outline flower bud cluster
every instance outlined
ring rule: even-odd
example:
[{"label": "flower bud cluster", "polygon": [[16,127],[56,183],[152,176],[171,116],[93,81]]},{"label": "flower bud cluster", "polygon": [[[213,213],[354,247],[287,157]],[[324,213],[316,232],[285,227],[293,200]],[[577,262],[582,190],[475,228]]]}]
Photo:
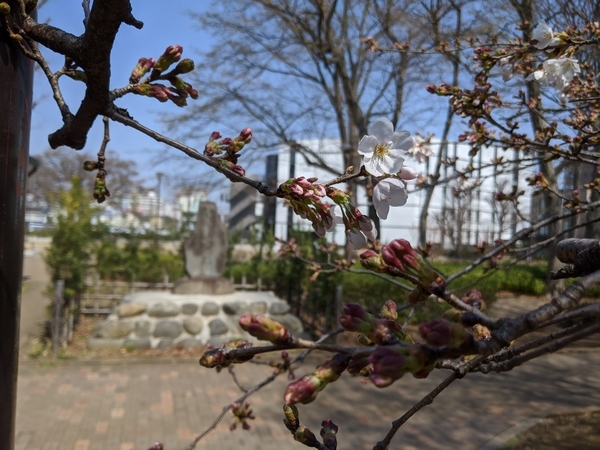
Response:
[{"label": "flower bud cluster", "polygon": [[382,346],[376,349],[368,358],[369,363],[369,378],[375,386],[382,388],[390,385],[405,374],[410,373],[416,378],[425,378],[433,370],[435,360],[430,353],[424,346],[416,344],[405,346]]},{"label": "flower bud cluster", "polygon": [[[238,136],[232,139],[228,137],[222,139],[221,133],[217,131],[212,132],[206,145],[205,144],[204,154],[216,160],[220,166],[241,176],[245,176],[245,169],[241,166],[237,164],[239,156],[239,152],[252,140],[252,129],[246,128],[240,132]],[[225,173],[232,181],[238,181]]]},{"label": "flower bud cluster", "polygon": [[95,178],[93,196],[99,204],[105,201],[107,197],[110,197],[110,193],[106,185],[106,181],[105,177],[106,173],[104,170],[100,170]]},{"label": "flower bud cluster", "polygon": [[139,59],[138,64],[134,68],[130,76],[129,80],[130,84],[136,84],[153,68],[155,64],[155,60],[152,58],[145,58],[143,57]]},{"label": "flower bud cluster", "polygon": [[163,72],[176,62],[178,62],[182,56],[183,48],[181,45],[170,45],[165,51],[158,59],[154,64],[150,78],[151,81],[159,79]]},{"label": "flower bud cluster", "polygon": [[[327,196],[333,200],[336,204],[332,208],[336,223],[342,222],[345,227],[345,233],[348,240],[356,249],[365,248],[368,240],[374,242],[377,236],[377,231],[372,220],[367,216],[363,215],[360,210],[351,203],[349,196],[340,190],[335,188],[329,187],[327,190]],[[337,206],[341,215],[337,217]]]},{"label": "flower bud cluster", "polygon": [[580,194],[578,189],[576,189],[572,191],[572,197],[564,202],[564,204],[565,208],[575,210],[573,211],[580,212],[581,210],[581,201]]},{"label": "flower bud cluster", "polygon": [[529,186],[533,186],[537,188],[546,189],[550,186],[548,182],[544,175],[540,172],[541,173],[538,173],[532,177],[527,177],[526,180]]},{"label": "flower bud cluster", "polygon": [[420,325],[419,330],[421,335],[429,345],[436,347],[440,347],[444,346],[454,348],[460,348],[471,345],[473,341],[473,335],[466,330],[460,323],[450,322],[442,318],[436,318],[429,322]]},{"label": "flower bud cluster", "polygon": [[236,429],[238,424],[240,424],[244,430],[250,430],[251,426],[249,425],[248,420],[256,419],[251,408],[250,410],[250,404],[247,402],[242,405],[236,402],[231,405],[231,410],[232,414],[237,420],[230,425],[230,432]]},{"label": "flower bud cluster", "polygon": [[279,190],[290,203],[295,213],[301,217],[310,221],[315,232],[319,237],[323,237],[327,231],[330,231],[334,225],[334,219],[330,211],[331,205],[327,204],[322,201],[326,194],[325,188],[321,185],[314,182],[316,180],[307,179],[303,177],[291,179],[280,185]]},{"label": "flower bud cluster", "polygon": [[365,345],[377,344],[378,345],[388,345],[396,343],[404,337],[404,334],[401,327],[396,321],[397,317],[396,304],[390,300],[386,304],[382,310],[381,318],[377,318],[356,304],[350,304],[344,305],[342,312],[338,319],[341,326],[348,331],[361,333],[358,340]]},{"label": "flower bud cluster", "polygon": [[[297,407],[293,404],[286,403],[283,405],[284,417],[283,422],[287,429],[292,432],[294,439],[306,446],[315,448],[319,447],[319,442],[314,433],[304,426],[300,425],[299,415]],[[329,450],[336,450],[337,446],[337,438],[338,426],[328,419],[322,421],[320,434],[323,440],[324,447]]]},{"label": "flower bud cluster", "polygon": [[268,317],[261,314],[247,314],[240,317],[239,321],[240,327],[258,339],[268,341],[276,345],[285,345],[291,343],[293,339],[292,335],[286,327]]},{"label": "flower bud cluster", "polygon": [[[199,95],[197,90],[190,84],[181,79],[178,75],[189,73],[194,69],[194,62],[190,59],[184,59],[177,64],[174,69],[167,73],[163,72],[180,59],[183,51],[183,47],[179,45],[173,45],[168,47],[163,54],[156,61],[151,58],[140,58],[137,65],[134,68],[130,76],[131,91],[136,94],[155,98],[161,102],[171,101],[178,106],[182,107],[187,105],[187,98],[197,99]],[[161,80],[167,80],[171,85],[170,87],[155,82]],[[140,81],[149,71],[150,75],[144,80]]]},{"label": "flower bud cluster", "polygon": [[306,375],[288,385],[284,395],[285,405],[293,405],[299,403],[306,404],[312,402],[316,398],[318,393],[326,387],[326,385],[337,380],[341,374],[347,367],[350,360],[350,355],[340,353],[335,355],[330,359],[319,365],[313,373]]}]

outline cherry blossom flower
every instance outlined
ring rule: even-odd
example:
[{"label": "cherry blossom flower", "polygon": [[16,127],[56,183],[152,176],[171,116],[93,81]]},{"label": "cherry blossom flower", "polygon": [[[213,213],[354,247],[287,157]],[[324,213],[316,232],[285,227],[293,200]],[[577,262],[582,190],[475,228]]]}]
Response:
[{"label": "cherry blossom flower", "polygon": [[395,132],[391,121],[385,118],[382,118],[375,121],[369,129],[369,135],[363,137],[360,142],[358,148],[358,153],[364,157],[362,163],[369,174],[375,176],[382,176],[386,174],[394,174],[398,172],[402,169],[404,160],[402,156],[413,147],[414,143],[413,139],[407,131],[403,131]]},{"label": "cherry blossom flower", "polygon": [[557,83],[560,82],[564,86],[571,82],[576,73],[580,73],[581,70],[577,60],[572,58],[561,58],[559,59],[550,59],[544,62],[543,66],[549,78],[555,79]]},{"label": "cherry blossom flower", "polygon": [[390,206],[402,206],[406,203],[408,196],[404,183],[398,179],[394,178],[387,178],[381,181],[373,188],[373,202],[376,212],[380,219],[386,220],[389,212]]},{"label": "cherry blossom flower", "polygon": [[547,23],[542,19],[534,29],[532,33],[532,40],[538,41],[533,45],[539,49],[544,49],[550,46],[554,46],[563,42],[559,39],[554,37],[554,34],[552,28],[546,24]]},{"label": "cherry blossom flower", "polygon": [[426,141],[422,138],[418,136],[413,137],[414,144],[412,148],[407,150],[407,154],[411,156],[416,159],[420,163],[424,163],[433,153],[428,141]]}]

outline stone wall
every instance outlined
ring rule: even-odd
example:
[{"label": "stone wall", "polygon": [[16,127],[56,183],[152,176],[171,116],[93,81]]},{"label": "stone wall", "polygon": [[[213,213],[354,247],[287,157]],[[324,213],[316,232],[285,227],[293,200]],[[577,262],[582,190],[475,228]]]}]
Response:
[{"label": "stone wall", "polygon": [[209,343],[218,346],[235,338],[243,338],[251,341],[255,340],[238,326],[239,316],[248,313],[264,314],[283,324],[295,335],[303,333],[302,323],[296,316],[290,313],[290,306],[270,292],[236,292],[232,294],[216,296],[204,295],[179,295],[166,292],[146,291],[130,295],[103,321],[98,324],[88,342],[89,349],[151,348],[166,348],[175,346],[185,348],[199,347]]}]

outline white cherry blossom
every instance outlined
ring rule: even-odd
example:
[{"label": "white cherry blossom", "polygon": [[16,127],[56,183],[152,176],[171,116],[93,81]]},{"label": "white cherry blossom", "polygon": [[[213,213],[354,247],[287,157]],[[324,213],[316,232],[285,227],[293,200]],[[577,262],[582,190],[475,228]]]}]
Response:
[{"label": "white cherry blossom", "polygon": [[539,49],[544,49],[550,46],[554,46],[563,42],[559,39],[554,37],[553,29],[542,19],[534,29],[532,33],[532,39],[536,41],[535,47]]},{"label": "white cherry blossom", "polygon": [[403,206],[407,201],[408,195],[404,183],[400,180],[396,178],[387,178],[381,181],[373,188],[373,202],[376,212],[380,219],[385,220],[387,219],[389,212],[390,206]]},{"label": "white cherry blossom", "polygon": [[369,135],[363,137],[360,142],[358,148],[358,153],[364,157],[362,163],[369,174],[373,176],[382,176],[386,174],[394,174],[398,172],[402,169],[404,161],[403,155],[413,147],[414,143],[413,139],[407,131],[401,131],[395,132],[391,121],[385,118],[382,118],[375,121],[369,129]]},{"label": "white cherry blossom", "polygon": [[572,58],[561,58],[559,59],[550,59],[544,62],[543,66],[549,78],[559,81],[565,86],[574,79],[575,74],[580,73],[581,71],[578,61]]}]

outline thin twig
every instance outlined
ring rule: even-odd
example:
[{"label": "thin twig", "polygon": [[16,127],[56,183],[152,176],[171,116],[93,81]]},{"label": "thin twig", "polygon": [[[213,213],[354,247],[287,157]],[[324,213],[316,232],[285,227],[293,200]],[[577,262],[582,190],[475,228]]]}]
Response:
[{"label": "thin twig", "polygon": [[547,343],[564,337],[577,332],[583,328],[586,328],[589,324],[582,322],[564,329],[559,330],[537,339],[531,341],[517,347],[512,347],[501,351],[487,358],[489,362],[499,362],[508,360],[529,350],[538,347]]},{"label": "thin twig", "polygon": [[455,371],[421,400],[417,403],[398,419],[393,422],[392,427],[383,440],[378,442],[373,448],[373,450],[387,450],[393,437],[403,424],[407,422],[413,415],[426,406],[431,404],[437,396],[451,384],[458,379],[463,378],[467,373],[471,371],[474,366],[483,360],[483,356],[478,356],[466,363],[459,365]]},{"label": "thin twig", "polygon": [[594,324],[568,336],[554,341],[544,346],[537,349],[503,362],[499,363],[492,362],[492,363],[481,365],[474,370],[486,374],[493,371],[498,372],[504,372],[509,371],[525,362],[548,353],[554,352],[572,343],[582,339],[590,335],[600,331],[600,324]]},{"label": "thin twig", "polygon": [[248,391],[248,389],[244,388],[240,383],[235,372],[234,367],[235,366],[229,366],[228,369],[229,374],[231,375],[234,382],[242,392],[247,393]]},{"label": "thin twig", "polygon": [[[229,404],[223,407],[221,411],[209,427],[208,427],[193,440],[184,450],[190,450],[194,449],[198,442],[202,439],[209,433],[216,428],[225,415],[232,407],[232,403],[243,404],[246,400],[246,399],[259,390],[273,381],[285,371],[276,370],[268,377],[256,385],[246,390],[244,394]],[[333,336],[338,334],[344,330],[340,328],[322,336],[316,343],[321,343]],[[291,361],[291,364],[303,362],[306,357],[313,350],[307,350]]]},{"label": "thin twig", "polygon": [[212,167],[226,176],[233,182],[241,182],[252,187],[265,196],[274,196],[281,197],[284,195],[276,189],[272,189],[261,182],[247,178],[220,165],[218,161],[214,159],[202,154],[193,148],[180,143],[146,127],[134,119],[123,114],[115,108],[107,112],[107,116],[113,120],[135,129],[157,141],[168,145],[181,151],[191,158],[201,161]]}]

